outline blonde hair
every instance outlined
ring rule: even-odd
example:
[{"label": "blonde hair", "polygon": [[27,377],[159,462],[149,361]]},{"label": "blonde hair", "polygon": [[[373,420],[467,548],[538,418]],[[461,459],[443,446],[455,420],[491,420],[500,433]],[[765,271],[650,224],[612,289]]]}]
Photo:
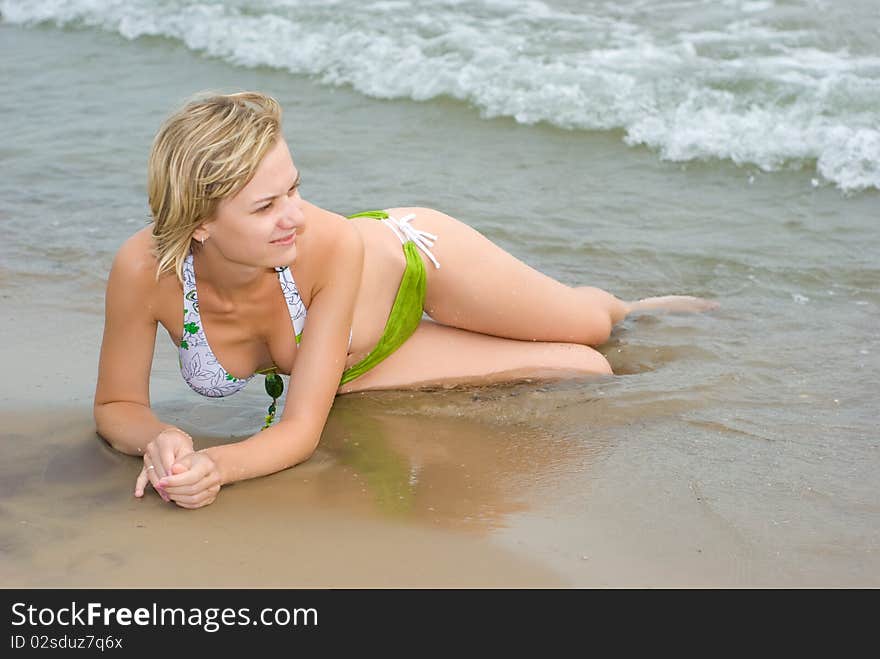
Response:
[{"label": "blonde hair", "polygon": [[154,139],[148,165],[148,197],[154,225],[152,233],[158,265],[156,279],[166,272],[174,271],[182,283],[183,263],[189,251],[195,231],[201,223],[213,217],[221,200],[236,194],[251,180],[261,160],[281,136],[281,107],[272,97],[256,92],[242,92],[233,94],[199,94],[166,119]]}]

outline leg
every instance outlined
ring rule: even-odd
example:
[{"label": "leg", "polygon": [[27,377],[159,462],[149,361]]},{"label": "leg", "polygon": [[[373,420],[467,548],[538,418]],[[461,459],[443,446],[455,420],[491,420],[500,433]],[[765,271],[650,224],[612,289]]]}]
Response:
[{"label": "leg", "polygon": [[439,270],[422,254],[427,271],[426,313],[439,323],[471,331],[511,339],[598,345],[607,341],[613,324],[626,315],[627,307],[622,301],[599,289],[587,287],[575,288],[565,285],[525,264],[467,225],[441,212],[423,208],[389,208],[391,216],[399,217],[411,212],[417,214],[412,226],[437,235],[437,240],[432,250],[441,265]]},{"label": "leg", "polygon": [[422,320],[416,332],[394,353],[369,371],[339,388],[337,394],[376,389],[405,389],[426,386],[479,385],[513,381],[528,378],[556,379],[568,376],[587,375],[613,375],[610,364],[601,353],[585,345],[568,343],[521,341],[472,332],[440,324],[430,320]]}]

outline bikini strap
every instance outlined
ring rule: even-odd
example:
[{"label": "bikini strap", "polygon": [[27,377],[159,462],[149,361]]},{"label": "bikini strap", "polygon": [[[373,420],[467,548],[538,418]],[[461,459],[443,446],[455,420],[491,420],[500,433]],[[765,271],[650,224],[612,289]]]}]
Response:
[{"label": "bikini strap", "polygon": [[427,255],[437,269],[441,268],[439,262],[430,250],[436,240],[437,236],[428,232],[417,229],[409,224],[416,216],[413,212],[399,219],[395,219],[382,210],[360,212],[349,216],[348,219],[359,217],[370,217],[382,221],[394,232],[403,245],[410,240]]},{"label": "bikini strap", "polygon": [[365,211],[357,213],[347,216],[348,220],[349,219],[360,217],[369,217],[380,220],[384,219],[389,217],[386,211],[380,210],[374,210],[372,211]]},{"label": "bikini strap", "polygon": [[307,310],[302,300],[299,292],[290,270],[287,266],[275,267],[275,269],[278,275],[283,294],[285,298],[293,325],[297,344],[301,343],[306,318]]}]

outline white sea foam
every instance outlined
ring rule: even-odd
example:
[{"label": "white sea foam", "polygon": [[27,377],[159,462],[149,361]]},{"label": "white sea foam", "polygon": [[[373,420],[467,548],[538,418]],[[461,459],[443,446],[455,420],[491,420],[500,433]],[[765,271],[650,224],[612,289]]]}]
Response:
[{"label": "white sea foam", "polygon": [[178,39],[190,49],[243,66],[269,66],[311,76],[325,85],[349,85],[369,97],[426,100],[444,95],[470,102],[485,117],[509,116],[524,124],[546,122],[569,129],[624,130],[626,144],[644,144],[672,162],[722,158],[768,171],[807,165],[845,191],[880,187],[880,68],[878,19],[864,27],[852,45],[843,30],[837,40],[822,28],[826,19],[811,0],[777,9],[773,1],[685,0],[674,2],[575,3],[502,0],[403,0],[367,3],[350,0],[187,1],[183,0],[0,0],[3,19],[10,23],[97,27],[134,39],[147,35]]}]

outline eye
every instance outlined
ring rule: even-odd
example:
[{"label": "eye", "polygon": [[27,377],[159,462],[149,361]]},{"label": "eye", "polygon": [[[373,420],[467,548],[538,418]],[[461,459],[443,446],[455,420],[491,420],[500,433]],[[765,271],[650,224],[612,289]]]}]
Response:
[{"label": "eye", "polygon": [[296,178],[291,186],[288,191],[288,196],[292,196],[296,193],[299,188],[301,184],[301,174],[299,171]]},{"label": "eye", "polygon": [[255,212],[259,213],[267,210],[272,206],[271,202],[257,208]]}]

